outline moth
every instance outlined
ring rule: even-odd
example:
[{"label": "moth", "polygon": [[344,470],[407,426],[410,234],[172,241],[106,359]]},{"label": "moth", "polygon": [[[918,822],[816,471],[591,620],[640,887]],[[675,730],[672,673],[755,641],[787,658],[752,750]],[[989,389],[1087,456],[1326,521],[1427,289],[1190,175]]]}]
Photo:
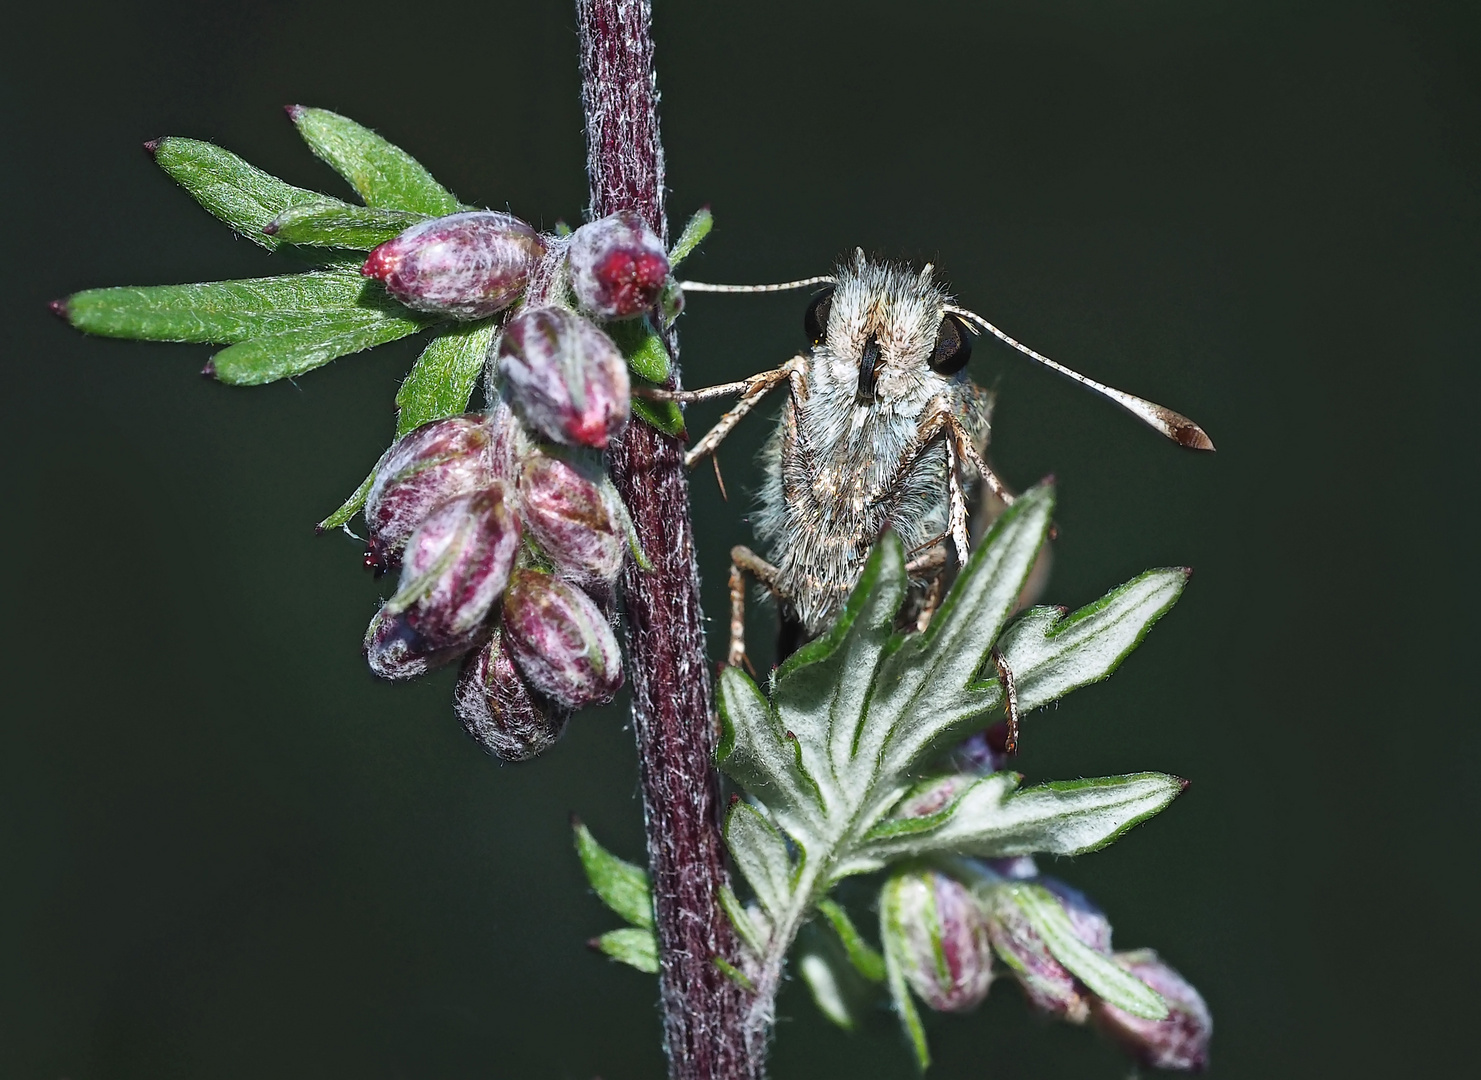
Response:
[{"label": "moth", "polygon": [[[730,665],[744,663],[744,574],[750,574],[776,598],[782,613],[783,653],[822,631],[856,584],[870,550],[885,530],[894,529],[906,547],[917,625],[925,626],[941,597],[941,582],[952,556],[961,565],[969,556],[968,496],[978,482],[1007,504],[1013,496],[984,461],[993,396],[966,376],[974,332],[984,332],[1113,401],[1184,447],[1212,451],[1213,443],[1198,425],[1179,413],[1095,381],[1039,354],[955,302],[927,264],[922,269],[869,258],[858,248],[834,273],[780,284],[751,286],[681,282],[684,292],[766,292],[822,286],[805,311],[804,326],[811,345],[781,365],[739,381],[691,391],[647,391],[653,396],[684,403],[739,395],[739,400],[685,455],[689,466],[712,454],[738,423],[774,389],[788,389],[779,420],[762,454],[765,475],[753,527],[766,555],[740,545],[732,549]],[[1008,694],[1009,744],[1016,742],[1017,714],[1010,670],[994,655]]]}]

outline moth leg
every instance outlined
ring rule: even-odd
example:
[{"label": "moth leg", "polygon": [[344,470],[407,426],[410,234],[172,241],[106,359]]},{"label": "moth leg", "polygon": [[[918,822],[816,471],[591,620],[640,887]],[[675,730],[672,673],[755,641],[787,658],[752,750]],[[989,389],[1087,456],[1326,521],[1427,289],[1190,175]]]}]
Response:
[{"label": "moth leg", "polygon": [[1018,741],[1020,714],[1014,676],[999,649],[995,646],[991,652],[991,658],[1003,684],[1007,719],[1007,735],[1004,748],[1006,754],[1011,755],[1016,754]]},{"label": "moth leg", "polygon": [[[948,462],[947,482],[948,494],[948,528],[957,552],[959,564],[965,566],[969,556],[967,503],[959,477],[959,460],[955,438],[949,437],[945,440]],[[948,431],[952,425],[947,424]]]},{"label": "moth leg", "polygon": [[944,589],[944,575],[938,573],[929,579],[921,608],[916,620],[916,632],[924,632],[929,626],[942,601]]},{"label": "moth leg", "polygon": [[[752,376],[746,380],[710,389],[727,393],[742,392],[741,399],[696,443],[685,454],[685,466],[691,466],[706,455],[712,453],[737,424],[757,405],[766,394],[780,384],[794,379],[800,370],[803,357],[799,355],[777,369]],[[700,390],[691,393],[705,396],[710,391]],[[707,400],[704,396],[692,400]],[[690,400],[685,398],[675,398],[675,400]],[[722,396],[717,393],[708,396]]]},{"label": "moth leg", "polygon": [[729,577],[729,587],[731,607],[730,639],[727,666],[750,665],[745,648],[745,589],[744,574],[748,572],[761,584],[781,600],[788,598],[779,585],[780,571],[744,545],[736,545],[731,552],[732,564]]},{"label": "moth leg", "polygon": [[1014,497],[1000,479],[985,462],[977,445],[958,417],[947,411],[945,423],[950,433],[950,439],[957,453],[970,464],[980,475],[983,482],[993,494],[1006,505],[1012,505]]}]

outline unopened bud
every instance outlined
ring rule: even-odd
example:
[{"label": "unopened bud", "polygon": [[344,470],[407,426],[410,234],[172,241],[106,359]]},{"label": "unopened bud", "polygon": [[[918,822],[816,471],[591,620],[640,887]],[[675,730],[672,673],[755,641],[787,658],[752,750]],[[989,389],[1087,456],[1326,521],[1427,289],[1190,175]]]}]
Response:
[{"label": "unopened bud", "polygon": [[611,626],[597,605],[579,588],[550,574],[532,570],[516,570],[511,577],[503,602],[504,637],[516,663],[532,687],[570,710],[610,700],[623,683],[621,656]]},{"label": "unopened bud", "polygon": [[612,339],[589,321],[564,308],[548,307],[525,311],[512,320],[503,333],[499,350],[499,366],[514,403],[529,426],[556,442],[604,449],[626,424],[630,414],[630,385],[626,361]]},{"label": "unopened bud", "polygon": [[959,797],[979,781],[979,777],[966,774],[953,774],[921,782],[912,789],[891,812],[891,818],[911,818],[926,817],[936,814],[950,806]]},{"label": "unopened bud", "polygon": [[491,430],[484,417],[470,414],[440,419],[418,427],[395,442],[378,463],[374,481],[367,496],[364,513],[370,536],[366,562],[382,571],[396,567],[409,537],[437,504],[487,487],[494,478],[490,460]]},{"label": "unopened bud", "polygon": [[522,293],[531,271],[547,248],[536,230],[510,214],[491,211],[470,211],[421,222],[372,250],[361,271],[365,276],[381,280],[389,294],[410,308],[466,320],[484,318],[509,306]]},{"label": "unopened bud", "polygon": [[433,648],[442,648],[463,640],[482,623],[507,584],[520,540],[520,526],[512,508],[512,495],[505,482],[496,480],[485,490],[446,501],[434,509],[412,536],[405,550],[398,591],[386,605],[391,613],[405,612],[408,624]]},{"label": "unopened bud", "polygon": [[885,884],[880,898],[881,932],[911,988],[926,1005],[936,1011],[961,1012],[975,1008],[987,994],[992,980],[992,955],[984,912],[970,889],[956,879],[931,869],[898,873]]},{"label": "unopened bud", "polygon": [[[992,889],[987,898],[988,932],[994,949],[1009,967],[1030,1001],[1036,1008],[1074,1023],[1082,1023],[1089,1017],[1090,995],[1077,978],[1056,959],[1020,904],[1014,888]],[[1047,889],[1062,904],[1077,939],[1098,952],[1109,953],[1111,928],[1104,914],[1079,892],[1052,879],[1042,878],[1035,883]]]},{"label": "unopened bud", "polygon": [[653,308],[668,281],[670,265],[662,242],[640,215],[631,211],[621,211],[578,228],[572,236],[568,255],[572,288],[581,307],[605,319],[631,318]]},{"label": "unopened bud", "polygon": [[554,744],[563,732],[569,714],[532,691],[518,672],[500,635],[495,634],[465,662],[455,693],[455,709],[464,729],[489,753],[508,761],[522,761],[536,756]]},{"label": "unopened bud", "polygon": [[370,623],[363,644],[363,650],[372,673],[381,678],[392,680],[405,680],[419,676],[460,656],[475,644],[481,628],[476,628],[463,639],[441,648],[434,648],[409,624],[405,613],[391,614],[383,607]]},{"label": "unopened bud", "polygon": [[1115,954],[1114,959],[1118,965],[1156,991],[1167,1005],[1170,1014],[1161,1022],[1137,1017],[1099,1000],[1095,1001],[1094,1018],[1097,1026],[1116,1040],[1127,1053],[1145,1065],[1160,1069],[1201,1071],[1208,1066],[1212,1023],[1210,1012],[1199,992],[1174,969],[1162,962],[1152,949]]},{"label": "unopened bud", "polygon": [[527,533],[537,541],[561,575],[582,583],[599,583],[610,588],[621,569],[627,538],[611,512],[603,489],[568,462],[536,452],[526,461],[519,482],[522,516]]}]

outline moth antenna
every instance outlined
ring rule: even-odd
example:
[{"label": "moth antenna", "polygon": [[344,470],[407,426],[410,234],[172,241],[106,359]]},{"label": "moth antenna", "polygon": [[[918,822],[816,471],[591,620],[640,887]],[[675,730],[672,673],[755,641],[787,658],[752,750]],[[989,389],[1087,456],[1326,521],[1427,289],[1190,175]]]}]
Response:
[{"label": "moth antenna", "polygon": [[989,333],[1043,365],[1068,377],[1118,404],[1148,425],[1184,447],[1212,452],[1215,448],[1213,442],[1200,426],[1182,414],[1103,384],[1052,360],[1017,341],[977,314],[963,308],[947,305],[944,310],[967,319]]},{"label": "moth antenna", "polygon": [[831,275],[823,275],[775,284],[751,285],[718,284],[693,281],[682,281],[678,284],[683,291],[722,293],[764,293],[799,289],[819,284],[836,284],[836,279]]}]

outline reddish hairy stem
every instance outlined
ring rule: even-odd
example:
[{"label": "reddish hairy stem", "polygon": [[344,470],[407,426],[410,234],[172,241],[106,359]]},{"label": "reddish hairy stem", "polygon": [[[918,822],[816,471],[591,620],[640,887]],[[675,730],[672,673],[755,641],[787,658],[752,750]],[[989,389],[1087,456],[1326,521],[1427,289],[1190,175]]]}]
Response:
[{"label": "reddish hairy stem", "polygon": [[[665,1044],[674,1080],[745,1080],[762,1075],[761,1054],[748,1052],[743,1024],[748,1005],[743,990],[713,964],[714,957],[736,957],[736,939],[717,898],[726,877],[720,828],[718,778],[712,766],[715,736],[710,706],[711,682],[698,597],[698,578],[681,443],[635,420],[611,454],[612,476],[629,509],[654,570],[644,573],[629,561],[624,578],[633,705],[661,969],[659,977]],[[659,136],[649,0],[577,0],[592,218],[627,209],[638,212],[666,239],[662,150]]]}]

